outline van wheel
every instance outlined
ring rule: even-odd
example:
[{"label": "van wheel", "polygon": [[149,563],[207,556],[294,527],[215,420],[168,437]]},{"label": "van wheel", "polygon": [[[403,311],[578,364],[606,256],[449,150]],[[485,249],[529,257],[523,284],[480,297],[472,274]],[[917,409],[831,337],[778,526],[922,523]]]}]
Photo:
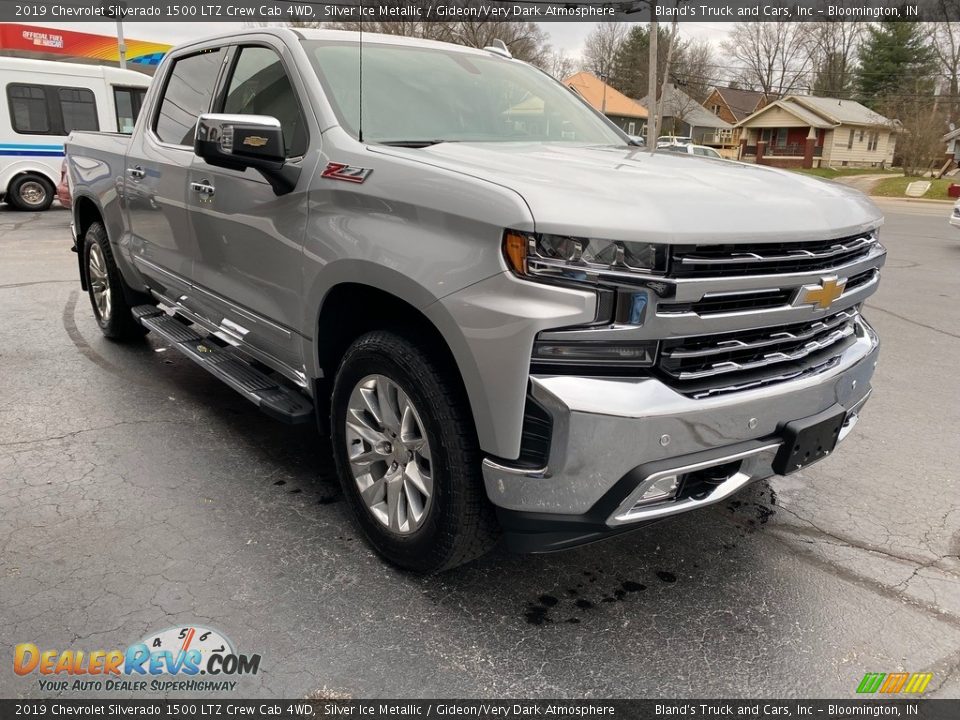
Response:
[{"label": "van wheel", "polygon": [[415,572],[432,573],[452,568],[482,555],[494,545],[499,534],[496,520],[482,483],[481,456],[471,416],[461,387],[454,373],[433,359],[421,344],[393,332],[375,331],[362,336],[347,350],[334,381],[331,421],[333,448],[340,481],[355,518],[373,548],[388,561]]},{"label": "van wheel", "polygon": [[147,331],[134,319],[124,293],[123,282],[114,260],[105,229],[101,223],[93,222],[84,236],[84,266],[86,270],[88,291],[95,318],[103,334],[108,338],[122,340],[142,337]]},{"label": "van wheel", "polygon": [[10,204],[15,208],[22,211],[42,211],[49,208],[54,198],[55,189],[52,183],[46,178],[40,175],[32,173],[28,173],[14,178],[8,187],[7,198]]}]

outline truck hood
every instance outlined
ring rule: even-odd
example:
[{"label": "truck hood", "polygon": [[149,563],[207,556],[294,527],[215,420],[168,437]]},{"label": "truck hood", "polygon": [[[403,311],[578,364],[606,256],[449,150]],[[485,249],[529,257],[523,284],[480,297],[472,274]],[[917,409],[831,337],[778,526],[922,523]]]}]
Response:
[{"label": "truck hood", "polygon": [[639,148],[580,146],[563,143],[461,143],[457,142],[416,149],[376,146],[373,151],[446,169],[506,187],[521,195],[531,210],[537,231],[625,240],[638,239],[668,243],[778,242],[831,239],[856,234],[881,224],[882,214],[864,194],[842,185],[796,173],[737,162],[668,153],[655,153]]}]

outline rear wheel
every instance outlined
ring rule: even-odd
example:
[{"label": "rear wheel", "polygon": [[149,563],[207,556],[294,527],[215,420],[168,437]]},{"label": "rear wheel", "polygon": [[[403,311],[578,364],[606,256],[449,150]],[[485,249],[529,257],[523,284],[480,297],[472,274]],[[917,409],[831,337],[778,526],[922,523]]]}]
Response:
[{"label": "rear wheel", "polygon": [[140,324],[135,321],[124,293],[123,282],[115,263],[105,229],[101,223],[93,222],[84,236],[84,254],[88,291],[95,318],[101,330],[106,337],[120,340],[142,337],[146,331]]},{"label": "rear wheel", "polygon": [[33,173],[28,173],[14,178],[8,187],[7,196],[8,202],[15,208],[22,211],[42,211],[49,208],[54,198],[55,190],[53,183],[43,176]]},{"label": "rear wheel", "polygon": [[374,331],[361,337],[347,350],[334,382],[331,417],[333,448],[341,483],[357,522],[376,551],[393,564],[419,572],[438,572],[468,562],[492,548],[499,531],[482,483],[480,453],[469,410],[457,377],[426,350],[424,345],[392,332]]}]

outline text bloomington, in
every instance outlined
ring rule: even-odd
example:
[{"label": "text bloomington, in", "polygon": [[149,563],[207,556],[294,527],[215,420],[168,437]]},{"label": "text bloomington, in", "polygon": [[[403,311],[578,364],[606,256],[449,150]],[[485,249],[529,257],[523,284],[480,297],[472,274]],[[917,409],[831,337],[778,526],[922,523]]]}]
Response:
[{"label": "text bloomington, in", "polygon": [[836,19],[848,18],[893,19],[919,17],[919,9],[917,5],[905,5],[901,7],[869,6],[865,7],[830,5],[818,8],[798,6],[790,7],[761,4],[750,6],[712,5],[697,5],[667,6],[657,4],[654,13],[659,17],[691,19],[698,18],[704,19],[760,17],[783,19],[817,19],[822,17]]}]

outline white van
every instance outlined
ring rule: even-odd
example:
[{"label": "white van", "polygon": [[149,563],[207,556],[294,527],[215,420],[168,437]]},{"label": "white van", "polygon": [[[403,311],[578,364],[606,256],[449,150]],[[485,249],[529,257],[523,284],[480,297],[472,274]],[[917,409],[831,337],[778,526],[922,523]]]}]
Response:
[{"label": "white van", "polygon": [[72,130],[95,130],[130,134],[151,78],[139,72],[110,67],[53,61],[0,57],[0,201],[4,200],[18,210],[46,210],[53,200],[64,154],[64,142]]}]

